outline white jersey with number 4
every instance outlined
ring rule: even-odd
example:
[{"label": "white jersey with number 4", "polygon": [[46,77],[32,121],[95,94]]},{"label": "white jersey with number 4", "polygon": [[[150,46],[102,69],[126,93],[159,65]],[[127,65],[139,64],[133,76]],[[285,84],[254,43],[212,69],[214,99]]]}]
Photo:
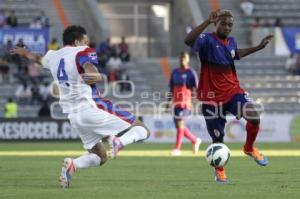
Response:
[{"label": "white jersey with number 4", "polygon": [[96,85],[88,85],[82,80],[80,75],[84,73],[83,65],[88,62],[98,66],[98,61],[97,56],[94,50],[86,46],[76,47],[68,46],[56,51],[48,51],[42,60],[43,67],[50,69],[52,76],[59,87],[60,97],[60,104],[62,107],[64,113],[68,113],[68,117],[74,130],[78,133],[86,149],[90,149],[104,137],[111,135],[116,135],[130,127],[135,122],[136,117],[130,113],[124,110],[120,107],[113,104],[108,100],[102,97],[97,89]]},{"label": "white jersey with number 4", "polygon": [[44,67],[50,70],[53,77],[59,88],[60,98],[60,104],[62,107],[64,113],[76,112],[82,109],[89,104],[96,106],[94,101],[92,97],[93,94],[91,86],[86,84],[81,78],[80,74],[84,72],[82,66],[85,62],[90,62],[98,64],[97,57],[95,51],[87,46],[75,47],[67,46],[55,51],[49,50],[42,60],[42,63]]}]

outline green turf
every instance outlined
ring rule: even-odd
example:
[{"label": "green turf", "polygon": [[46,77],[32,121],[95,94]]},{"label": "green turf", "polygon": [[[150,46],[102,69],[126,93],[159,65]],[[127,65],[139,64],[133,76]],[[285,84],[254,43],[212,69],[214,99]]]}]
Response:
[{"label": "green turf", "polygon": [[[168,198],[172,199],[221,198],[239,199],[246,198],[256,199],[263,198],[300,198],[300,157],[271,157],[269,167],[258,167],[253,161],[246,157],[232,157],[227,167],[227,174],[231,182],[227,185],[218,185],[214,183],[212,168],[207,164],[206,159],[199,157],[121,157],[108,163],[101,168],[94,168],[77,171],[72,182],[71,188],[67,190],[60,189],[58,181],[62,157],[0,157],[0,198],[7,199],[23,198],[30,199],[40,198],[63,199],[82,199],[97,198],[112,199],[116,198],[123,199],[163,199]],[[46,142],[40,143],[36,142],[30,143],[2,143],[0,145],[0,151],[19,150],[77,150],[82,148],[80,142],[50,143]],[[169,149],[173,145],[165,144],[136,144],[127,148],[132,149]],[[259,144],[260,148],[273,149],[300,149],[299,144]],[[242,144],[228,144],[231,149],[240,149]],[[188,144],[183,147],[189,149]]]}]

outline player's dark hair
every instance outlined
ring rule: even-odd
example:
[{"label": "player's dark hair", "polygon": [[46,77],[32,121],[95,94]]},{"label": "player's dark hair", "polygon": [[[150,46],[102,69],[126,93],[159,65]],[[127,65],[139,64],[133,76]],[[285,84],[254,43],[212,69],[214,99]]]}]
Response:
[{"label": "player's dark hair", "polygon": [[233,13],[229,10],[221,10],[219,14],[219,17],[232,17],[233,18],[234,17]]},{"label": "player's dark hair", "polygon": [[63,45],[73,45],[76,40],[81,40],[85,34],[87,34],[85,29],[83,27],[75,25],[73,25],[66,28],[63,33]]}]

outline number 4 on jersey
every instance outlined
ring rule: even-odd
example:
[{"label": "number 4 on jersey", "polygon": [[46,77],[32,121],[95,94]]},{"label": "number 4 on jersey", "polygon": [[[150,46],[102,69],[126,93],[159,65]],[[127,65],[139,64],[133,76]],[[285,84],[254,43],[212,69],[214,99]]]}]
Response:
[{"label": "number 4 on jersey", "polygon": [[68,77],[65,70],[65,64],[64,59],[61,59],[58,67],[57,74],[57,78],[59,81],[59,83],[63,83],[65,82],[68,87],[70,85],[65,81],[68,81]]}]

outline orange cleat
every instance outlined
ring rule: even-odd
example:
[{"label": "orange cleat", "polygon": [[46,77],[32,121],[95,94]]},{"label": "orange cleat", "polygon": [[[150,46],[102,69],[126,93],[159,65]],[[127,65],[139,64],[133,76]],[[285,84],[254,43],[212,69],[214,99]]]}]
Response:
[{"label": "orange cleat", "polygon": [[215,181],[220,184],[227,184],[229,182],[227,178],[225,173],[225,169],[222,167],[217,167],[219,168],[215,168]]},{"label": "orange cleat", "polygon": [[268,164],[268,158],[264,156],[264,155],[259,152],[257,148],[253,147],[252,151],[246,151],[244,146],[243,150],[245,154],[253,158],[258,165],[263,166],[267,166]]}]

